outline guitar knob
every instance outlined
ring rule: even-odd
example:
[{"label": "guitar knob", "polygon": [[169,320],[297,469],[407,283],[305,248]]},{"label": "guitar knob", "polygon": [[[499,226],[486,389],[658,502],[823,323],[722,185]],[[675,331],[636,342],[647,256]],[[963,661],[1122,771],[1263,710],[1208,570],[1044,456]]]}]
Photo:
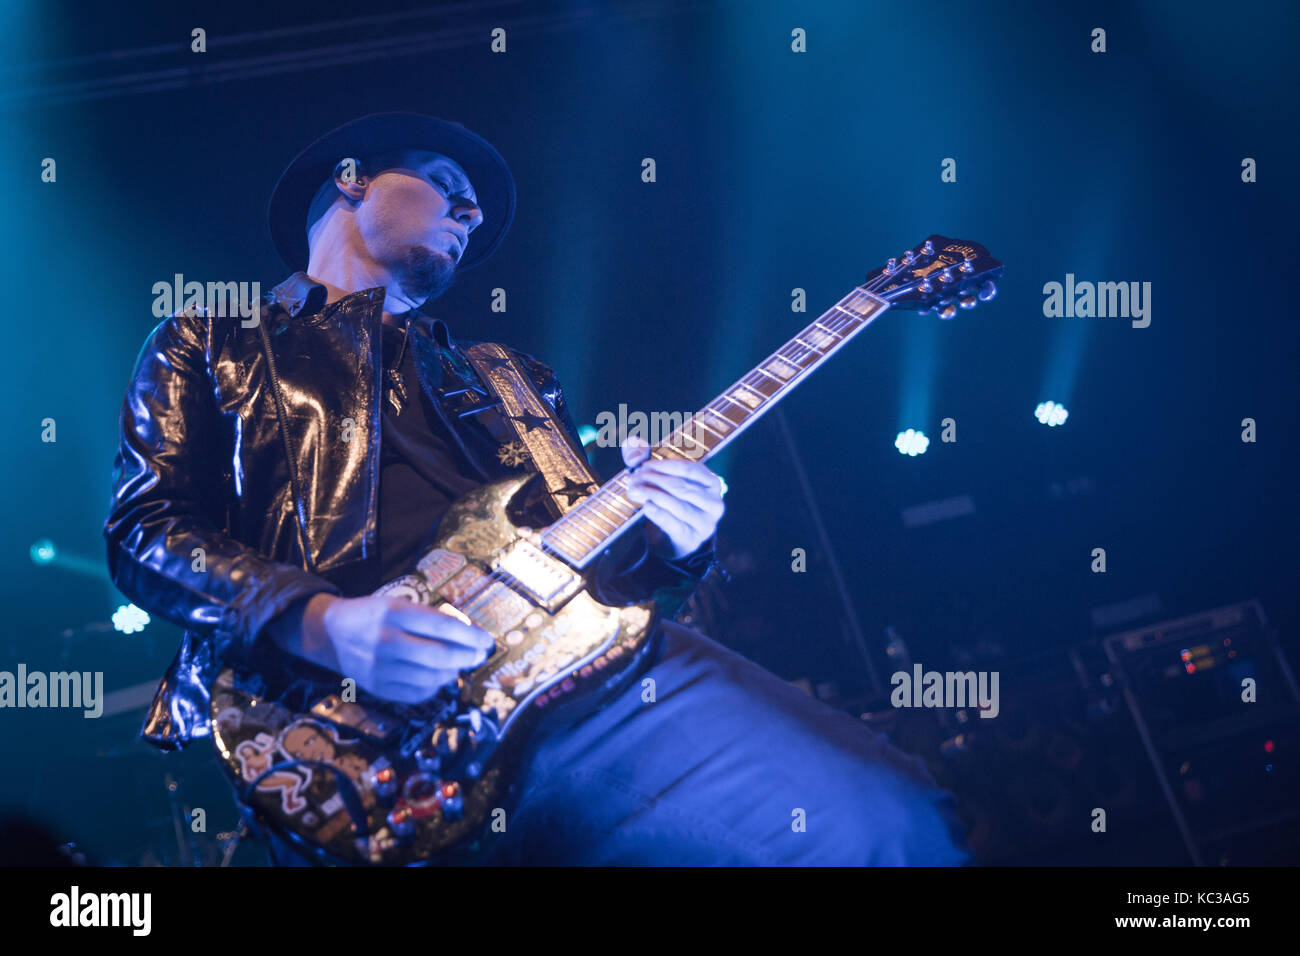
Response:
[{"label": "guitar knob", "polygon": [[957,309],[951,302],[938,310],[938,314],[941,319],[948,320],[952,319],[956,315]]},{"label": "guitar knob", "polygon": [[453,821],[461,819],[463,815],[463,800],[461,796],[456,796],[443,800],[442,805],[442,811],[447,820]]},{"label": "guitar knob", "polygon": [[443,784],[440,791],[442,812],[448,820],[459,820],[463,814],[463,798],[459,784],[454,781]]},{"label": "guitar knob", "polygon": [[415,835],[415,818],[410,808],[403,807],[389,813],[386,818],[387,822],[395,837],[399,843],[408,843]]},{"label": "guitar knob", "polygon": [[389,766],[373,772],[370,777],[371,786],[377,798],[382,805],[391,806],[395,799],[398,787],[397,774],[393,767]]},{"label": "guitar knob", "polygon": [[973,294],[968,296],[962,296],[959,300],[960,308],[967,309],[975,308],[977,304],[977,298]]},{"label": "guitar knob", "polygon": [[992,280],[988,280],[982,286],[978,296],[981,301],[989,301],[996,297],[998,291],[996,285]]}]

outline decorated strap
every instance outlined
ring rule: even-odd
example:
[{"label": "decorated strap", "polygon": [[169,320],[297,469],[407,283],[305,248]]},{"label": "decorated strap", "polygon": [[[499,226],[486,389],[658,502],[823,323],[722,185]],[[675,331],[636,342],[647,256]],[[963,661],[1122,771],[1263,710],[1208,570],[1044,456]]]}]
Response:
[{"label": "decorated strap", "polygon": [[466,354],[478,373],[501,400],[503,416],[513,429],[542,475],[552,499],[563,515],[599,487],[599,480],[569,438],[562,423],[542,398],[532,382],[511,353],[496,343],[479,343],[467,348]]}]

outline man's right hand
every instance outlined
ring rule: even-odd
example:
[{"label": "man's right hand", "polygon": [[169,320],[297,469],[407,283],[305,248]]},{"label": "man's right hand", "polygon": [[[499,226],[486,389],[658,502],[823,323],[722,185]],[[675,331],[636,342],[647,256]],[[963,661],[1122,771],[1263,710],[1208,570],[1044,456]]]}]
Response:
[{"label": "man's right hand", "polygon": [[402,703],[414,703],[429,698],[443,685],[455,679],[459,670],[481,664],[495,647],[489,632],[403,598],[373,595],[353,599],[317,593],[300,608],[285,613],[270,625],[271,637],[280,648],[356,680],[358,686],[375,695]]}]

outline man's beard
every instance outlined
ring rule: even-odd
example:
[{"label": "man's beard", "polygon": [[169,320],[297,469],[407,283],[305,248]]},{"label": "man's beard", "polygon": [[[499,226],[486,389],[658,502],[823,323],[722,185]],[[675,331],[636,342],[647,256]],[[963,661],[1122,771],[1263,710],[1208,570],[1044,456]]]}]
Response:
[{"label": "man's beard", "polygon": [[395,272],[404,294],[418,304],[439,297],[452,284],[456,271],[456,263],[449,254],[437,254],[426,245],[409,246],[404,260]]}]

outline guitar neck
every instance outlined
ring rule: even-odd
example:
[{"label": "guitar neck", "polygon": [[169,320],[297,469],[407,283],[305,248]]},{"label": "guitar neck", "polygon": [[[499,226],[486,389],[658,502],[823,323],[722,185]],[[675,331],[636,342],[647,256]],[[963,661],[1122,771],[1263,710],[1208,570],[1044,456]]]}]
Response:
[{"label": "guitar neck", "polygon": [[[651,449],[651,458],[707,461],[777,403],[890,306],[889,301],[858,286]],[[626,468],[542,533],[543,546],[576,568],[583,568],[640,519],[643,508],[626,498],[630,471]]]}]

